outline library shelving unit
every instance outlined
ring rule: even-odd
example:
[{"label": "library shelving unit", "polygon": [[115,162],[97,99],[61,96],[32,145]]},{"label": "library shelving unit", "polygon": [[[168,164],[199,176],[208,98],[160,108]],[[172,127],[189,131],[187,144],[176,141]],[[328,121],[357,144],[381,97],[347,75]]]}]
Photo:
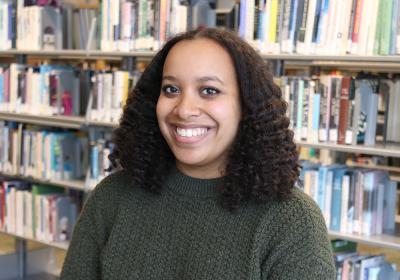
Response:
[{"label": "library shelving unit", "polygon": [[[279,62],[279,67],[289,67],[294,65],[314,67],[312,66],[352,67],[362,69],[368,66],[384,70],[391,69],[396,70],[400,69],[400,56],[366,56],[344,55],[339,56],[317,55],[273,54],[263,54],[263,58],[269,61]],[[27,56],[54,58],[88,60],[95,59],[99,59],[123,60],[130,59],[129,64],[138,58],[143,59],[150,59],[156,52],[124,52],[114,51],[112,52],[76,50],[44,51],[8,50],[10,51],[0,51],[0,57],[15,57],[16,60],[25,61]],[[38,116],[34,115],[4,112],[0,112],[0,120],[5,120],[38,125],[74,129],[80,130],[92,127],[101,127],[110,129],[115,128],[117,124],[111,122],[91,121],[83,117],[47,116]],[[303,141],[295,143],[301,147],[306,147],[318,149],[326,149],[339,152],[350,153],[358,153],[391,157],[400,158],[400,145],[383,145],[377,144],[373,146],[355,145],[342,145],[326,143],[315,143]],[[352,234],[347,234],[329,231],[331,238],[339,238],[375,246],[388,248],[396,250],[400,250],[400,236],[394,235],[389,235],[367,236]],[[78,190],[87,191],[88,189],[83,181],[69,181],[46,180],[10,174],[4,174],[0,173],[1,176],[17,179],[25,180],[36,183],[44,183]],[[35,241],[56,248],[65,250],[69,247],[67,242],[45,242],[38,240],[34,240],[10,233],[0,232],[15,237],[19,240],[26,243],[26,240]],[[276,72],[282,73],[282,69]],[[395,177],[399,181],[399,176]],[[397,222],[400,222],[400,218],[398,218]]]}]

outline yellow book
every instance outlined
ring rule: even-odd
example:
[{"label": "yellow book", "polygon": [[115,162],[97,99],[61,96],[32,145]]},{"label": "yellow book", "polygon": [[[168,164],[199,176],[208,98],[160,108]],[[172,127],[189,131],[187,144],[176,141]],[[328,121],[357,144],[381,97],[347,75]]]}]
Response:
[{"label": "yellow book", "polygon": [[276,35],[277,23],[278,5],[278,0],[271,0],[271,9],[270,13],[269,38],[270,43],[275,43],[276,41]]},{"label": "yellow book", "polygon": [[123,83],[124,85],[122,99],[122,105],[123,107],[126,103],[127,97],[128,97],[129,89],[129,73],[127,72],[125,72],[123,78],[124,83]]}]

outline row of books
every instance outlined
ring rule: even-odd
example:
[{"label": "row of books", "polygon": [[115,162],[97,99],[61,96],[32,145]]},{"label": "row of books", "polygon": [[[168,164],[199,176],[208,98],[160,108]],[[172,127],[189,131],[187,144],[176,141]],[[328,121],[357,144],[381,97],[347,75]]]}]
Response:
[{"label": "row of books", "polygon": [[[358,144],[373,145],[378,141],[382,142],[400,142],[400,120],[396,116],[400,103],[400,96],[398,92],[400,88],[400,79],[359,74],[358,78],[336,72],[329,74],[323,74],[319,76],[307,77],[285,76],[277,80],[281,87],[285,99],[288,103],[288,116],[291,122],[291,127],[294,131],[296,140],[305,140],[311,142],[324,142],[354,145]],[[382,126],[378,126],[380,119],[382,119]]]},{"label": "row of books", "polygon": [[52,65],[44,64],[37,66],[30,66],[22,64],[12,63],[9,65],[4,65],[0,66],[0,111],[7,112],[26,113],[45,116],[54,115],[77,116],[85,116],[89,113],[89,120],[106,121],[117,121],[120,115],[131,85],[136,82],[141,73],[135,71],[131,73],[119,70],[97,71],[86,69],[77,69],[71,66],[61,65]]},{"label": "row of books", "polygon": [[333,249],[336,271],[336,280],[363,280],[394,279],[392,280],[398,279],[400,275],[395,264],[392,264],[386,261],[383,255],[360,255],[356,250],[356,243],[338,239],[331,241]]},{"label": "row of books", "polygon": [[75,225],[82,199],[78,193],[68,195],[63,188],[46,185],[33,185],[23,181],[9,181],[2,178],[0,182],[0,230],[6,232],[46,242],[70,240],[74,225]]},{"label": "row of books", "polygon": [[[0,27],[0,49],[8,49],[12,48],[36,50],[72,49],[70,48],[85,49],[118,50],[125,51],[145,49],[159,49],[169,36],[187,30],[189,26],[195,27],[200,26],[215,26],[217,22],[215,1],[201,0],[191,2],[191,6],[187,1],[173,0],[127,0],[115,1],[105,0],[99,1],[96,8],[82,8],[82,4],[77,1],[69,1],[65,4],[60,1],[48,1],[2,0],[0,6],[0,16],[2,20]],[[188,17],[191,8],[191,23]],[[237,11],[239,5],[234,5]]]},{"label": "row of books", "polygon": [[0,121],[0,172],[12,175],[19,175],[44,180],[84,180],[88,190],[92,189],[106,176],[111,172],[108,156],[112,151],[114,146],[111,140],[112,135],[109,129],[98,129],[89,132],[89,135],[83,132],[61,131],[47,130],[34,126],[26,126],[12,122],[8,122]]},{"label": "row of books", "polygon": [[80,9],[75,6],[63,5],[48,6],[51,1],[16,1],[4,0],[0,6],[3,25],[0,29],[0,49],[12,48],[40,50],[44,49],[97,48],[107,51],[119,50],[123,51],[153,49],[157,50],[171,35],[200,26],[221,26],[238,30],[240,35],[265,53],[277,53],[322,54],[337,55],[342,54],[375,55],[400,54],[400,29],[399,20],[400,16],[398,0],[343,0],[339,1],[317,0],[241,0],[239,4],[232,1],[231,5],[216,10],[218,3],[204,0],[192,1],[167,0],[151,1],[144,0],[100,1],[97,9]]},{"label": "row of books", "polygon": [[180,0],[144,1],[146,0],[113,2],[106,0],[102,0],[100,6],[100,22],[99,26],[100,50],[117,50],[128,51],[134,49],[158,49],[166,40],[169,34],[174,34],[186,31],[187,27],[188,5],[182,5]]},{"label": "row of books", "polygon": [[0,29],[0,49],[8,49],[12,48],[37,50],[46,49],[76,48],[83,49],[87,47],[90,30],[94,22],[94,17],[98,18],[96,34],[91,34],[94,40],[98,39],[100,49],[107,50],[156,49],[171,35],[178,31],[184,31],[187,27],[187,21],[188,7],[180,4],[179,1],[168,0],[158,1],[116,1],[112,2],[107,0],[101,1],[98,11],[93,9],[83,13],[69,5],[64,5],[61,10],[60,7],[51,7],[34,4],[19,0],[18,2],[12,1],[2,1],[0,15],[3,20]]},{"label": "row of books", "polygon": [[129,90],[137,81],[141,73],[135,71],[131,74],[126,71],[109,71],[107,72],[101,72],[93,73],[92,79],[91,98],[91,105],[89,109],[89,114],[88,116],[89,120],[97,121],[112,122],[117,123],[122,113],[122,108],[126,101]]},{"label": "row of books", "polygon": [[399,20],[400,16],[398,0],[342,0],[338,1],[320,0],[259,0],[252,1],[240,0],[240,24],[239,33],[249,41],[254,41],[262,52],[285,53],[341,55],[349,53],[359,55],[384,55],[400,53],[400,29]]},{"label": "row of books", "polygon": [[0,171],[9,174],[28,176],[41,179],[67,180],[72,179],[81,179],[85,178],[88,167],[89,156],[88,149],[88,139],[85,134],[78,132],[44,130],[37,127],[24,126],[13,122],[8,122],[0,121]]},{"label": "row of books", "polygon": [[395,221],[397,190],[397,183],[390,180],[387,172],[377,170],[358,168],[349,168],[343,165],[336,164],[330,165],[322,165],[311,162],[302,162],[301,178],[303,182],[303,191],[314,199],[320,208],[324,216],[328,228],[333,231],[345,233],[350,233],[368,235],[375,235],[385,233],[394,233],[395,229]]}]

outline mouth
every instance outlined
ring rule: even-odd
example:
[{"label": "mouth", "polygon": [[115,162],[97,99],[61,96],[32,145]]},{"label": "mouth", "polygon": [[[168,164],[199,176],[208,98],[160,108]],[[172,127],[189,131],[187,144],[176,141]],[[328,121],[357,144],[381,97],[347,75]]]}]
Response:
[{"label": "mouth", "polygon": [[177,142],[185,144],[193,144],[201,141],[207,137],[212,129],[211,127],[201,126],[195,126],[185,127],[174,125],[173,124],[172,128],[174,131],[175,138]]}]

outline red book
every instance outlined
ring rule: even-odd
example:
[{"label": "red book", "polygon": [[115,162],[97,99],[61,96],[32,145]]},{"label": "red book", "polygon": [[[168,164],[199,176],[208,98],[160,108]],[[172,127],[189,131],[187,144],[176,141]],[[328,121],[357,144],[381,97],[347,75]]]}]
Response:
[{"label": "red book", "polygon": [[358,43],[360,26],[362,14],[362,4],[363,0],[357,0],[357,2],[355,14],[354,24],[352,36],[352,42],[357,43]]}]

